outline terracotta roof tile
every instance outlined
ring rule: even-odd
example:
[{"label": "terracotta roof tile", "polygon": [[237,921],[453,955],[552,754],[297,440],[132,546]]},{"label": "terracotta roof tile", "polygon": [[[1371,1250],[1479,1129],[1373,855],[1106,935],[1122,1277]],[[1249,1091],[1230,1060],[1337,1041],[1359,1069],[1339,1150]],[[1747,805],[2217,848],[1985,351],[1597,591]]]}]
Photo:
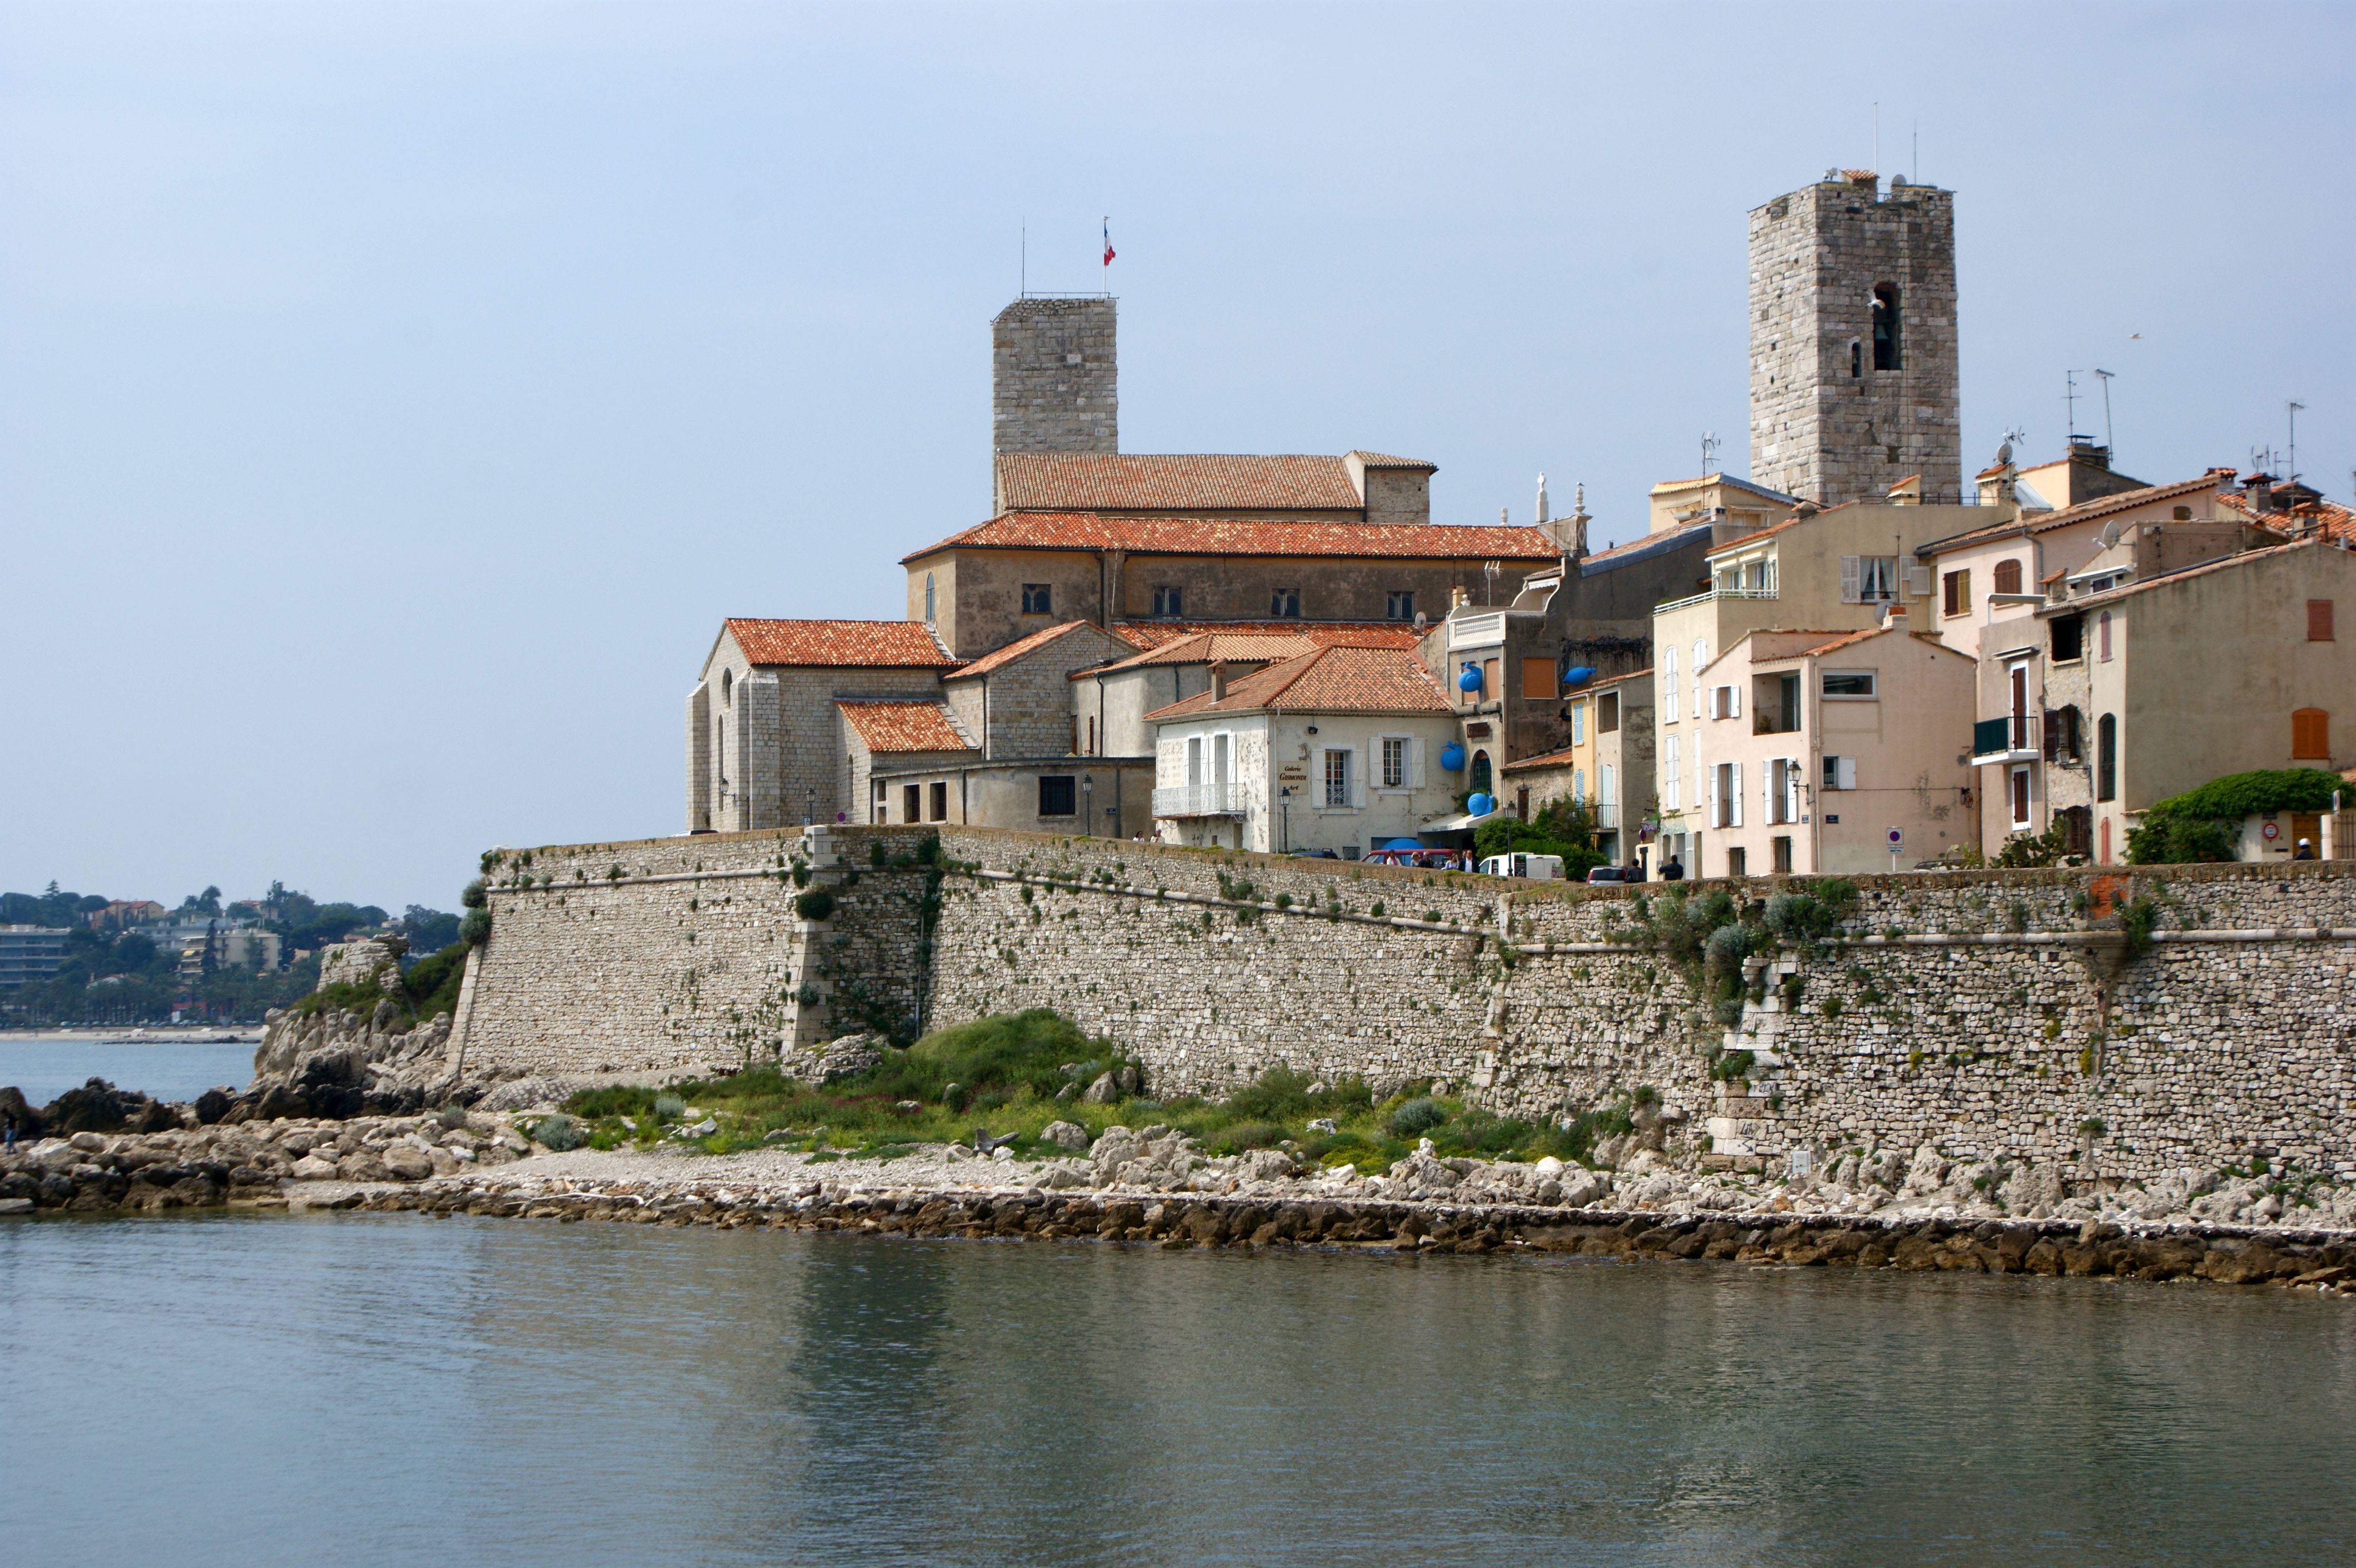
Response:
[{"label": "terracotta roof tile", "polygon": [[1113,632],[1141,649],[1150,649],[1209,631],[1238,636],[1299,636],[1320,645],[1335,642],[1413,649],[1422,637],[1409,623],[1385,621],[1334,621],[1280,620],[1222,622],[1157,620],[1114,622]]},{"label": "terracotta roof tile", "polygon": [[1577,747],[1567,747],[1559,750],[1532,757],[1504,764],[1499,770],[1503,772],[1512,772],[1568,764],[1573,760]]},{"label": "terracotta roof tile", "polygon": [[904,565],[949,549],[1121,550],[1132,553],[1205,556],[1323,557],[1441,560],[1548,560],[1559,558],[1559,547],[1537,528],[1469,525],[1392,524],[1197,517],[1141,517],[1076,511],[1006,513],[902,558]]},{"label": "terracotta roof tile", "polygon": [[1200,664],[1222,660],[1240,663],[1273,663],[1299,656],[1320,644],[1300,636],[1213,630],[1176,638],[1124,659],[1073,674],[1075,680],[1115,671],[1151,666]]},{"label": "terracotta roof tile", "polygon": [[2242,519],[2279,534],[2316,528],[2327,538],[2337,541],[2356,536],[2356,510],[2327,500],[2302,503],[2287,511],[2265,511],[2258,509],[2246,495],[2228,492],[2219,497],[2226,508]]},{"label": "terracotta roof tile", "polygon": [[770,619],[729,617],[724,628],[754,665],[819,667],[954,668],[959,662],[941,647],[923,623],[914,621]]},{"label": "terracotta roof tile", "polygon": [[839,700],[834,704],[871,753],[955,752],[978,749],[956,728],[944,703],[930,701]]},{"label": "terracotta roof tile", "polygon": [[2057,510],[2024,514],[2009,521],[1992,524],[1918,546],[1916,554],[1926,555],[2017,534],[2037,534],[2220,486],[2219,471],[2213,469],[2199,478],[2115,493]]},{"label": "terracotta roof tile", "polygon": [[1092,623],[1075,619],[1033,632],[956,670],[954,678],[960,679],[990,673],[1037,650],[1060,639]]},{"label": "terracotta roof tile", "polygon": [[1298,455],[1256,456],[1197,455],[1000,454],[995,464],[1001,504],[1009,511],[1105,510],[1186,511],[1363,510],[1364,503],[1339,456]]},{"label": "terracotta roof tile", "polygon": [[1326,646],[1231,682],[1224,698],[1215,700],[1207,691],[1145,715],[1150,719],[1183,717],[1196,713],[1268,710],[1301,713],[1395,713],[1447,714],[1454,711],[1419,658],[1407,650]]},{"label": "terracotta roof tile", "polygon": [[1371,452],[1355,448],[1347,456],[1354,456],[1359,459],[1363,467],[1381,469],[1416,469],[1436,472],[1436,466],[1425,460]]},{"label": "terracotta roof tile", "polygon": [[2192,578],[2276,557],[2289,551],[2325,547],[2325,541],[2316,536],[2243,552],[2166,574],[2127,583],[2104,592],[2051,603],[2037,609],[2038,616],[2074,613],[2090,607],[2105,607],[2133,596]]}]

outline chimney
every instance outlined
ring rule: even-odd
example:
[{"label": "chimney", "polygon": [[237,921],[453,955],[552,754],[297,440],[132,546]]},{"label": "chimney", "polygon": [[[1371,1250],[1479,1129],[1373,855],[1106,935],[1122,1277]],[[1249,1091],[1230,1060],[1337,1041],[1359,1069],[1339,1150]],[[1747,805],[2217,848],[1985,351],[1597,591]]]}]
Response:
[{"label": "chimney", "polygon": [[1905,627],[1908,611],[1904,605],[1893,601],[1884,605],[1881,623],[1882,628],[1901,628]]},{"label": "chimney", "polygon": [[1210,682],[1210,693],[1215,702],[1224,700],[1226,693],[1228,675],[1228,666],[1224,659],[1213,660],[1209,668]]}]

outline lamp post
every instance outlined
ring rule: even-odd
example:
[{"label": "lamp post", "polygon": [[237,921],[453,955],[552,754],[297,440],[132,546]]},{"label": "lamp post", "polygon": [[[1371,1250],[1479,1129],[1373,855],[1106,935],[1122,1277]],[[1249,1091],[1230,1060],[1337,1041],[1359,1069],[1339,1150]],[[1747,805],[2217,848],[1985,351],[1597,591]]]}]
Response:
[{"label": "lamp post", "polygon": [[1282,786],[1279,789],[1280,828],[1279,854],[1289,854],[1289,800],[1292,791],[1290,786]]},{"label": "lamp post", "polygon": [[1081,787],[1083,793],[1082,824],[1084,836],[1092,836],[1093,821],[1092,809],[1093,775],[1084,773],[1081,779]]}]

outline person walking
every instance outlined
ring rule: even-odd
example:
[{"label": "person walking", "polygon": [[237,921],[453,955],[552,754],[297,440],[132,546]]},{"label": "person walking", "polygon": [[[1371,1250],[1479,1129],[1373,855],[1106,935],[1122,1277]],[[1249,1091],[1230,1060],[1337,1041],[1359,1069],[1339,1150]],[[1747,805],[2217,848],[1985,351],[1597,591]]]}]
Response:
[{"label": "person walking", "polygon": [[2317,858],[2309,840],[2302,837],[2298,842],[2292,858],[2296,860],[2310,861]]},{"label": "person walking", "polygon": [[1661,879],[1665,882],[1678,881],[1684,879],[1685,870],[1680,858],[1673,852],[1661,867]]}]

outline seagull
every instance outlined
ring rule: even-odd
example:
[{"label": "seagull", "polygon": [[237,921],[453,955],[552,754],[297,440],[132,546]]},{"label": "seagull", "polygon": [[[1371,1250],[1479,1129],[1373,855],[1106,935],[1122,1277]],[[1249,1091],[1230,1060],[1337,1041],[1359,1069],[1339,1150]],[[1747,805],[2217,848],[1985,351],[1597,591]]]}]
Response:
[{"label": "seagull", "polygon": [[2143,335],[2138,332],[2130,334],[2131,340],[2140,340]]}]

